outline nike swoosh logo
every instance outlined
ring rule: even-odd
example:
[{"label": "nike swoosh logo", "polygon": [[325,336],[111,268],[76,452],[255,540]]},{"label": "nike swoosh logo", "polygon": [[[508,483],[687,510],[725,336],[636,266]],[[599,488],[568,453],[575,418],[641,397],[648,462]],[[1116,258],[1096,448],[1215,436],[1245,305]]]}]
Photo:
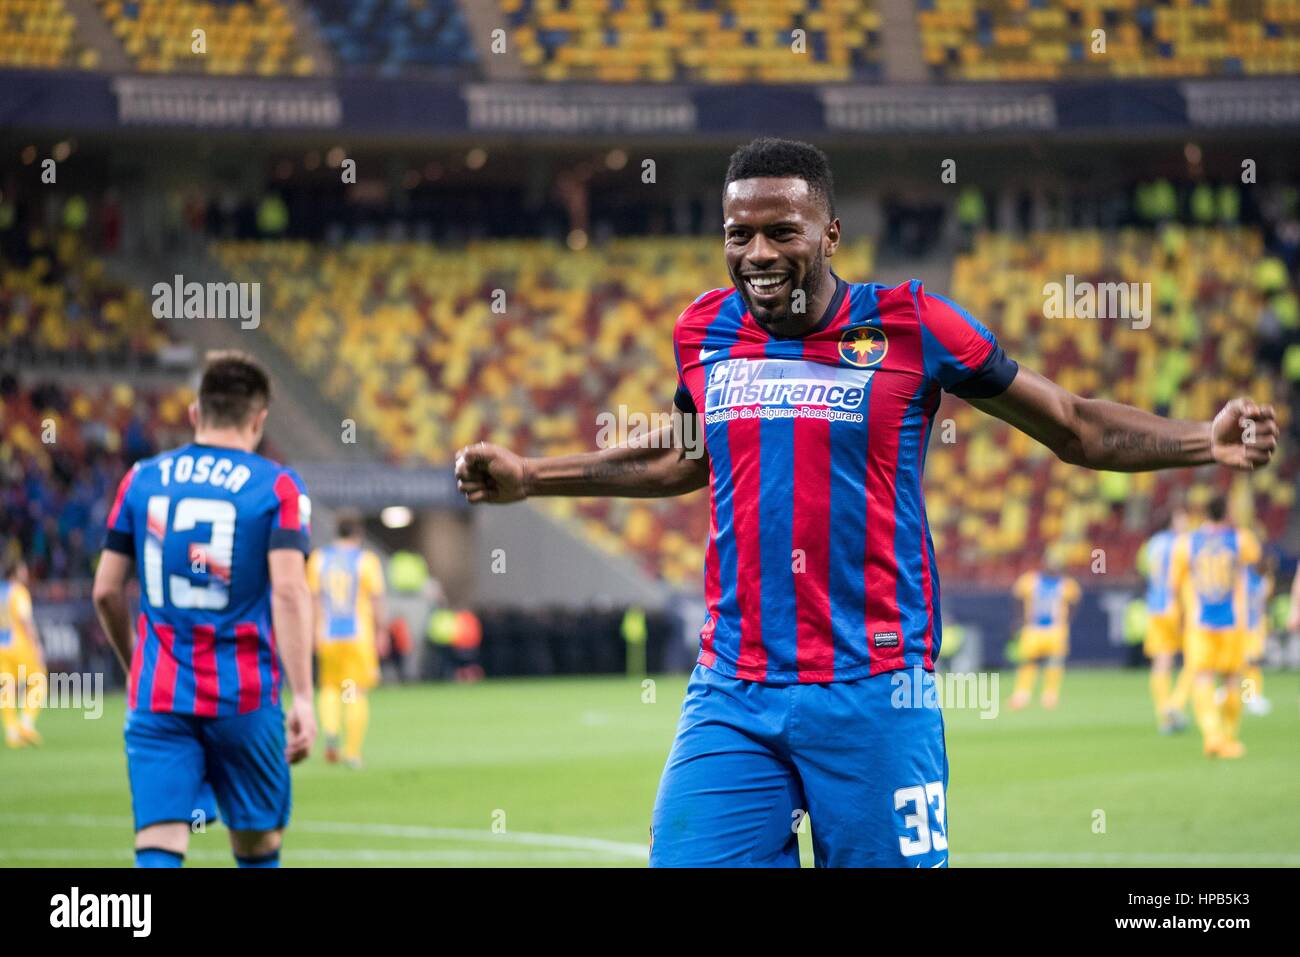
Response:
[{"label": "nike swoosh logo", "polygon": [[700,349],[699,356],[700,361],[703,361],[721,351],[720,349],[708,350]]}]

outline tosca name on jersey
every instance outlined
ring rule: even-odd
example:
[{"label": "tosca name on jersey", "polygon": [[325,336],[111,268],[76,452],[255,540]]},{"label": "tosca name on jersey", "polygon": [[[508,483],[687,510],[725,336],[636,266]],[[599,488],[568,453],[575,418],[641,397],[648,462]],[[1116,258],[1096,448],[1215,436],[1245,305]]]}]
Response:
[{"label": "tosca name on jersey", "polygon": [[272,627],[268,553],[277,549],[309,550],[310,503],[304,483],[293,471],[252,452],[194,444],[139,462],[122,480],[109,516],[105,547],[135,559],[142,587],[128,690],[130,709],[214,717],[244,713],[278,703],[281,668]]}]

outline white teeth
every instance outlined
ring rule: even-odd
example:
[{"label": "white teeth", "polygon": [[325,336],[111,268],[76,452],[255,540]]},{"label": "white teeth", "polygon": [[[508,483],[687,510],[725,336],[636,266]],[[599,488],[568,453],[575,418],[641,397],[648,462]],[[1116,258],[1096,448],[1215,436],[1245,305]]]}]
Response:
[{"label": "white teeth", "polygon": [[752,277],[748,280],[751,286],[760,290],[772,289],[781,286],[785,281],[786,277],[782,276],[776,277]]}]

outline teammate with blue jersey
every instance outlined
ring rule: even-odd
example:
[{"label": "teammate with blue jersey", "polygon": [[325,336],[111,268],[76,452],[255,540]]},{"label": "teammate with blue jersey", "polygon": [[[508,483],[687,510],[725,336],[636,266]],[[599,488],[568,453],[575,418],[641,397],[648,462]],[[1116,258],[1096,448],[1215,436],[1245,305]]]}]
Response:
[{"label": "teammate with blue jersey", "polygon": [[[192,443],[138,463],[122,480],[108,518],[107,536],[94,584],[94,600],[100,621],[128,675],[125,743],[134,814],[137,866],[180,866],[187,850],[192,816],[212,788],[240,867],[276,867],[291,804],[289,764],[307,756],[316,733],[311,684],[311,602],[305,576],[311,507],[304,484],[293,471],[256,454],[268,412],[269,381],[257,362],[239,353],[210,354],[190,416],[196,432]],[[133,634],[125,590],[134,563],[140,578],[140,607]],[[293,693],[287,740],[280,694],[282,670]]]},{"label": "teammate with blue jersey", "polygon": [[822,865],[940,867],[947,863],[946,752],[932,669],[941,644],[940,586],[924,505],[922,478],[932,424],[945,390],[1041,440],[1064,461],[1097,469],[1133,471],[1217,462],[1245,470],[1268,462],[1277,441],[1273,409],[1233,399],[1212,422],[1171,421],[1120,404],[1080,398],[1007,358],[990,331],[955,304],[912,281],[894,287],[843,280],[830,267],[841,238],[828,160],[815,146],[764,138],[735,151],[726,175],[723,196],[723,248],[733,286],[704,293],[680,315],[673,334],[678,373],[674,406],[681,421],[646,439],[586,454],[532,460],[484,442],[460,450],[455,468],[459,487],[471,503],[510,502],[537,495],[655,497],[710,488],[711,526],[706,552],[700,652],[652,813],[651,865],[799,866],[797,831],[810,816],[815,860]]}]

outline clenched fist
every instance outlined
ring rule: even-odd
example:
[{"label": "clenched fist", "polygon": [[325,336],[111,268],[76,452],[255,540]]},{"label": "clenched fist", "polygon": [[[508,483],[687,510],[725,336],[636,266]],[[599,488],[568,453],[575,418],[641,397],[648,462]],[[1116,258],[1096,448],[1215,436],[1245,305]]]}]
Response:
[{"label": "clenched fist", "polygon": [[1279,432],[1273,407],[1269,405],[1260,405],[1246,398],[1237,398],[1228,402],[1211,423],[1211,452],[1216,462],[1240,470],[1251,470],[1267,464],[1275,451]]},{"label": "clenched fist", "polygon": [[486,503],[502,504],[519,501],[526,497],[526,464],[524,458],[502,447],[486,443],[478,443],[461,449],[456,455],[455,472],[458,488],[471,504]]}]

